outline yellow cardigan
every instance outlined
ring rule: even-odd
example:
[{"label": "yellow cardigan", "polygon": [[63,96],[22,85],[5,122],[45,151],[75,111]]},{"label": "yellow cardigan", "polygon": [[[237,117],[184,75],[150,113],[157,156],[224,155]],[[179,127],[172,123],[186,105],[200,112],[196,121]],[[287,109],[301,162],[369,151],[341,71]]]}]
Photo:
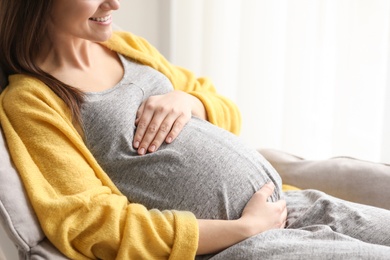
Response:
[{"label": "yellow cardigan", "polygon": [[[9,85],[0,96],[0,120],[10,151],[14,163],[22,179],[30,200],[46,236],[59,250],[72,259],[190,259],[194,258],[198,243],[198,228],[195,216],[189,212],[148,210],[141,205],[128,202],[101,168],[87,148],[72,122],[69,111],[64,102],[39,80],[23,75],[12,75],[9,79]],[[117,32],[104,45],[117,52],[157,69],[170,79],[175,89],[183,90],[199,98],[204,104],[210,122],[237,134],[240,128],[241,120],[238,109],[232,102],[217,94],[211,82],[205,78],[196,79],[190,72],[170,64],[146,41],[129,33]]]}]

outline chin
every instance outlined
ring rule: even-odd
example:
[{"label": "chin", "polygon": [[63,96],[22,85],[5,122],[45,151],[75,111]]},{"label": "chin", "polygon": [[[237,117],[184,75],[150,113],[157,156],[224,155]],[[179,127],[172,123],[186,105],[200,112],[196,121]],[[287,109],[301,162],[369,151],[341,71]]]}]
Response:
[{"label": "chin", "polygon": [[98,36],[99,35],[94,35],[93,39],[91,39],[92,41],[99,42],[104,42],[110,39],[112,35],[112,30],[108,31],[110,32],[102,33]]}]

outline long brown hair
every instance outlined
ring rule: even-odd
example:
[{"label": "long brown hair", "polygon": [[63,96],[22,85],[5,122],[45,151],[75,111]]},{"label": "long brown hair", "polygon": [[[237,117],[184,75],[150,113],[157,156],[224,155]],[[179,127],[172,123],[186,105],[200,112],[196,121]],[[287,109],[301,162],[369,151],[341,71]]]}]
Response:
[{"label": "long brown hair", "polygon": [[53,0],[0,0],[0,65],[3,69],[6,75],[19,74],[24,74],[35,77],[43,82],[51,88],[67,105],[72,113],[73,119],[76,123],[81,123],[80,108],[83,99],[83,93],[79,90],[64,83],[39,68],[36,64],[36,57],[40,50],[41,40],[47,32],[47,22],[51,11]]}]

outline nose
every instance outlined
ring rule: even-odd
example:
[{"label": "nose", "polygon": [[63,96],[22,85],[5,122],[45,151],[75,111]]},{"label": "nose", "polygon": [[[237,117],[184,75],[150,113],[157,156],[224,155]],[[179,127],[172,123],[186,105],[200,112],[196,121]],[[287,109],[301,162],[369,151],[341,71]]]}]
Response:
[{"label": "nose", "polygon": [[118,10],[120,7],[120,1],[118,0],[106,0],[103,4],[102,2],[101,8],[105,10]]}]

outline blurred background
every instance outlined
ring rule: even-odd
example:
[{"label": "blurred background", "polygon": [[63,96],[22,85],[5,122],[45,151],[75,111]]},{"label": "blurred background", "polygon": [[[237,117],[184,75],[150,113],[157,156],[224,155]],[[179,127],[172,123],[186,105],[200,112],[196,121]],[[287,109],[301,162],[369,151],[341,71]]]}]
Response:
[{"label": "blurred background", "polygon": [[390,98],[389,75],[390,56],[389,52],[390,22],[390,1],[385,0],[196,0],[121,0],[121,9],[116,14],[115,21],[121,28],[142,36],[157,47],[172,63],[190,69],[198,75],[212,78],[219,92],[234,100],[240,108],[243,118],[242,137],[255,148],[271,148],[278,149],[311,159],[320,159],[343,155],[390,163]]}]

